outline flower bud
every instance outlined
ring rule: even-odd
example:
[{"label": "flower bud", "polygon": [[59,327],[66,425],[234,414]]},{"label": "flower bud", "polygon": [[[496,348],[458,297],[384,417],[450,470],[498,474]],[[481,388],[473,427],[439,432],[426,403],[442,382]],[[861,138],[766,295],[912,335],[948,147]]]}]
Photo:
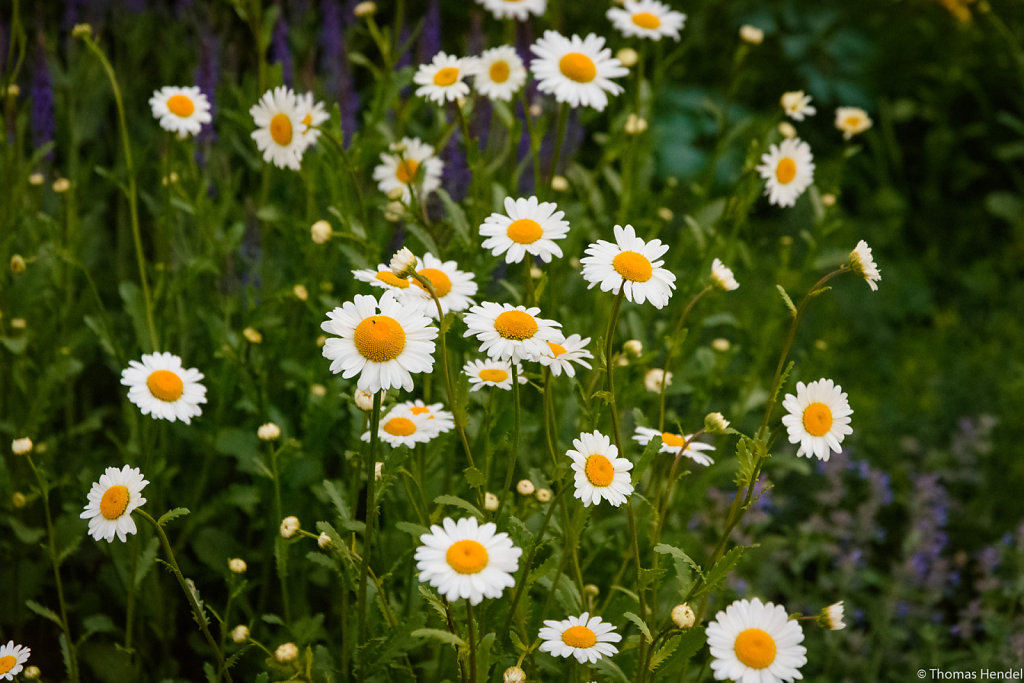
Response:
[{"label": "flower bud", "polygon": [[528,479],[523,479],[518,482],[516,488],[518,493],[525,496],[528,496],[533,494],[535,490],[534,484]]},{"label": "flower bud", "polygon": [[38,186],[44,184],[45,178],[43,174],[39,172],[35,172],[30,174],[28,180],[29,184],[34,186]]},{"label": "flower bud", "polygon": [[551,490],[547,488],[540,488],[536,490],[535,495],[536,498],[539,502],[544,503],[551,501],[552,494]]},{"label": "flower bud", "polygon": [[691,628],[695,622],[695,615],[691,607],[688,604],[684,603],[675,606],[671,612],[671,618],[678,628],[683,629]]},{"label": "flower bud", "polygon": [[600,590],[598,586],[594,584],[585,584],[583,587],[583,593],[585,596],[596,597],[600,594]]},{"label": "flower bud", "polygon": [[360,18],[366,17],[374,14],[377,10],[377,3],[370,1],[364,1],[357,4],[353,10],[354,16]]},{"label": "flower bud", "polygon": [[330,239],[332,232],[331,224],[324,220],[318,220],[310,227],[311,238],[314,243],[320,245],[325,243]]},{"label": "flower bud", "polygon": [[254,328],[250,327],[247,327],[243,329],[242,333],[246,340],[254,344],[260,344],[263,340],[262,334]]},{"label": "flower bud", "polygon": [[569,182],[564,176],[556,175],[551,178],[551,189],[557,192],[563,192],[569,190]]},{"label": "flower bud", "polygon": [[615,56],[624,67],[630,68],[636,65],[639,60],[639,55],[635,49],[626,47],[621,49],[616,52]]},{"label": "flower bud", "polygon": [[649,392],[660,393],[663,383],[666,387],[671,385],[673,377],[673,373],[669,372],[666,374],[664,370],[659,368],[651,368],[645,375],[644,380],[644,386]]},{"label": "flower bud", "polygon": [[300,528],[300,523],[297,517],[293,516],[288,516],[282,520],[280,527],[280,533],[283,538],[291,538]]},{"label": "flower bud", "polygon": [[30,453],[33,449],[33,441],[28,437],[21,437],[12,441],[11,446],[12,452],[16,455],[24,455]]},{"label": "flower bud", "polygon": [[623,344],[623,349],[625,353],[638,357],[643,353],[643,345],[641,341],[637,339],[630,339]]},{"label": "flower bud", "polygon": [[361,389],[356,389],[354,396],[354,400],[358,408],[367,413],[373,409],[374,399],[374,395]]},{"label": "flower bud", "polygon": [[24,507],[27,503],[27,499],[25,495],[19,491],[15,491],[11,497],[11,503],[14,508],[19,509]]},{"label": "flower bud", "polygon": [[719,412],[713,412],[708,414],[705,418],[704,428],[707,433],[714,434],[721,434],[725,433],[731,423],[724,418],[723,414]]},{"label": "flower bud", "polygon": [[322,397],[326,396],[327,388],[322,384],[316,383],[310,386],[310,393],[314,396],[322,398]]},{"label": "flower bud", "polygon": [[258,427],[257,435],[260,440],[271,441],[278,439],[282,433],[280,429],[274,422],[269,422]]},{"label": "flower bud", "polygon": [[416,272],[417,258],[408,248],[402,247],[392,256],[389,263],[389,267],[393,274],[400,278],[406,278],[410,277]]},{"label": "flower bud", "polygon": [[244,574],[247,570],[247,564],[242,558],[231,558],[228,562],[229,569],[232,573],[239,574]]},{"label": "flower bud", "polygon": [[22,676],[27,680],[35,680],[41,678],[41,671],[39,667],[34,665],[30,665],[24,669]]},{"label": "flower bud", "polygon": [[657,214],[659,218],[666,222],[672,221],[674,217],[674,212],[667,207],[661,207],[657,210]]},{"label": "flower bud", "polygon": [[648,122],[642,118],[631,112],[627,117],[624,128],[625,132],[630,135],[639,135],[646,131],[648,127]]},{"label": "flower bud", "polygon": [[484,499],[484,509],[487,511],[496,511],[499,506],[499,500],[495,494],[486,491]]},{"label": "flower bud", "polygon": [[308,291],[304,284],[296,284],[293,288],[293,293],[296,298],[303,302],[307,301],[308,297]]},{"label": "flower bud", "polygon": [[325,532],[321,532],[319,535],[317,540],[319,548],[324,549],[329,548],[333,543],[332,538]]},{"label": "flower bud", "polygon": [[830,630],[842,630],[846,626],[843,620],[844,614],[844,605],[842,600],[823,609],[820,614],[817,621],[821,626]]},{"label": "flower bud", "polygon": [[517,666],[512,666],[505,670],[503,677],[503,683],[525,683],[527,679],[525,671],[521,668]]},{"label": "flower bud", "polygon": [[792,139],[797,137],[797,130],[793,125],[786,121],[783,121],[778,124],[778,131],[785,139]]},{"label": "flower bud", "polygon": [[293,643],[289,642],[281,645],[275,650],[275,657],[278,662],[283,663],[291,662],[298,658],[299,652],[299,648]]},{"label": "flower bud", "polygon": [[59,194],[67,192],[70,188],[70,181],[66,178],[59,178],[55,180],[52,186],[54,192]]},{"label": "flower bud", "polygon": [[13,274],[19,274],[25,271],[27,267],[24,257],[18,253],[11,256],[10,264],[10,268]]},{"label": "flower bud", "polygon": [[72,37],[80,39],[85,39],[92,36],[92,28],[90,24],[86,23],[79,23],[74,26],[72,30]]},{"label": "flower bud", "polygon": [[745,42],[752,45],[759,45],[763,42],[764,36],[764,31],[751,25],[742,25],[739,31],[740,38]]},{"label": "flower bud", "polygon": [[236,643],[243,643],[249,638],[250,632],[247,626],[243,625],[237,625],[231,632],[232,641]]},{"label": "flower bud", "polygon": [[722,338],[715,338],[711,343],[712,348],[716,351],[720,352],[724,352],[728,351],[731,347],[731,343],[728,339]]}]

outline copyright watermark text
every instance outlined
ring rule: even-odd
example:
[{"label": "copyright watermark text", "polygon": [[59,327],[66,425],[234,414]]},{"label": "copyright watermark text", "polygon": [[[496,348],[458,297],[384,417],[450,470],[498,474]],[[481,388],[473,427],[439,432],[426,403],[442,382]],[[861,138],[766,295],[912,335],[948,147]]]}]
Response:
[{"label": "copyright watermark text", "polygon": [[917,679],[924,680],[942,681],[951,680],[1024,681],[1024,668],[1010,669],[947,670],[936,668],[921,669],[917,671]]}]

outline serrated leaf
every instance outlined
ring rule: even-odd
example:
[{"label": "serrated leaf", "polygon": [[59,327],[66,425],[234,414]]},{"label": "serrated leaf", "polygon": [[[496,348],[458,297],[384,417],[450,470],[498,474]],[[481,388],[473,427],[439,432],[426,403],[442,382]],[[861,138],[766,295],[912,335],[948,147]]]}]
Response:
[{"label": "serrated leaf", "polygon": [[140,554],[136,566],[136,570],[133,579],[133,584],[137,590],[140,587],[142,582],[154,564],[156,559],[159,547],[159,541],[156,537],[152,537],[146,545],[145,549]]},{"label": "serrated leaf", "polygon": [[776,287],[782,298],[785,304],[791,315],[796,316],[797,310],[790,297],[783,287],[777,283]]},{"label": "serrated leaf", "polygon": [[400,521],[395,524],[395,527],[399,530],[412,535],[415,539],[419,539],[423,535],[429,533],[429,529],[426,527],[415,523],[404,521]]},{"label": "serrated leaf", "polygon": [[430,628],[421,628],[413,631],[410,635],[415,638],[427,638],[431,639],[460,648],[468,647],[467,643],[460,637],[448,631]]},{"label": "serrated leaf", "polygon": [[667,570],[663,568],[640,568],[638,579],[639,586],[641,590],[647,586],[657,582],[660,578],[666,574]]},{"label": "serrated leaf", "polygon": [[477,467],[468,467],[463,471],[468,485],[472,488],[481,488],[487,483],[483,473]]},{"label": "serrated leaf", "polygon": [[695,626],[682,633],[677,651],[679,659],[684,662],[690,659],[702,648],[706,641],[705,630],[702,626]]},{"label": "serrated leaf", "polygon": [[622,615],[631,621],[639,628],[643,635],[644,639],[647,643],[653,642],[653,638],[647,625],[642,618],[632,612],[626,612]]},{"label": "serrated leaf", "polygon": [[57,613],[50,609],[33,600],[29,599],[24,602],[29,609],[29,610],[42,617],[48,619],[63,629],[63,623]]},{"label": "serrated leaf", "polygon": [[657,649],[651,657],[648,666],[648,670],[653,672],[676,651],[680,643],[680,639],[679,635],[673,635],[667,640],[663,646]]},{"label": "serrated leaf", "polygon": [[736,546],[728,552],[709,570],[705,584],[701,591],[703,594],[713,590],[726,579],[729,573],[741,559],[743,555],[749,547],[747,546]]},{"label": "serrated leaf", "polygon": [[418,590],[422,597],[432,606],[442,619],[447,620],[447,610],[436,595],[425,586],[422,584],[418,584]]},{"label": "serrated leaf", "polygon": [[752,481],[758,460],[756,453],[755,442],[747,437],[741,437],[737,443],[736,452],[738,467],[735,482],[740,489],[747,487]]},{"label": "serrated leaf", "polygon": [[166,512],[157,520],[158,524],[162,526],[171,521],[190,514],[189,508],[179,507]]},{"label": "serrated leaf", "polygon": [[703,571],[700,565],[693,560],[689,555],[682,550],[674,546],[663,543],[659,543],[652,549],[657,553],[670,555],[675,558],[680,560],[688,565],[703,579],[704,575]]},{"label": "serrated leaf", "polygon": [[450,505],[462,508],[480,519],[484,517],[478,508],[467,501],[456,496],[450,495],[441,495],[434,498],[434,503],[440,505]]}]

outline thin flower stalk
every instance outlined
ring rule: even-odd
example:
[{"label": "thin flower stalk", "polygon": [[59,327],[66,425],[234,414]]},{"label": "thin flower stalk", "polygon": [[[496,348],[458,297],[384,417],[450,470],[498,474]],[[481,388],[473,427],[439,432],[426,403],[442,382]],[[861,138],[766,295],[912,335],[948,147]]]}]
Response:
[{"label": "thin flower stalk", "polygon": [[[370,422],[370,441],[364,473],[364,481],[366,488],[365,530],[362,556],[360,564],[360,574],[357,601],[358,629],[358,643],[364,645],[367,639],[368,626],[366,612],[366,599],[369,565],[372,549],[374,527],[376,519],[375,484],[375,463],[377,446],[379,439],[379,427],[381,410],[382,392],[378,391],[374,395],[374,399]],[[359,673],[360,680],[364,680],[368,666],[364,656],[364,661],[360,662]]]},{"label": "thin flower stalk", "polygon": [[666,386],[671,369],[671,365],[680,342],[679,337],[692,310],[696,303],[713,288],[709,284],[692,297],[684,308],[669,338],[669,346],[666,356],[659,391],[659,431],[664,431]]}]

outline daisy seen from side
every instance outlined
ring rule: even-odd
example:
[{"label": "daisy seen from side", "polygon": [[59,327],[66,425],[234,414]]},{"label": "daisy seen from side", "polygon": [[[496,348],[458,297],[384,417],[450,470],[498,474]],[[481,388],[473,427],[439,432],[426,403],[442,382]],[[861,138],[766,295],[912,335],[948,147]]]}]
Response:
[{"label": "daisy seen from side", "polygon": [[[682,455],[703,466],[713,465],[714,460],[704,453],[716,450],[709,444],[693,440],[693,434],[686,435],[669,432],[661,432],[655,429],[637,426],[632,439],[641,445],[646,446],[655,436],[660,436],[662,440],[659,452],[675,455]],[[685,445],[685,451],[679,452]]]},{"label": "daisy seen from side", "polygon": [[513,46],[503,45],[488,49],[473,59],[470,69],[473,80],[473,88],[489,99],[509,102],[525,84],[527,79],[527,69]]},{"label": "daisy seen from side", "polygon": [[575,474],[575,497],[583,502],[584,507],[597,504],[604,500],[616,507],[622,505],[633,491],[630,472],[634,466],[628,459],[618,457],[618,450],[608,437],[598,431],[590,433],[581,433],[573,442],[573,449],[567,450],[566,455],[572,459],[572,469]]},{"label": "daisy seen from side", "polygon": [[103,539],[111,543],[116,536],[124,543],[127,539],[127,535],[137,533],[137,527],[130,514],[138,507],[145,504],[146,500],[141,494],[142,489],[150,483],[142,476],[141,470],[124,465],[120,470],[114,467],[108,467],[88,493],[88,502],[79,518],[89,519],[89,534],[98,541]]},{"label": "daisy seen from side", "polygon": [[724,291],[732,291],[738,288],[739,284],[735,279],[733,271],[722,263],[720,259],[714,258],[711,268],[711,281],[714,286]]},{"label": "daisy seen from side", "polygon": [[122,371],[120,384],[129,387],[128,399],[139,408],[143,415],[149,415],[155,419],[174,421],[179,420],[189,425],[192,418],[201,415],[202,409],[198,406],[207,402],[205,387],[200,382],[205,376],[195,368],[185,370],[180,357],[166,351],[152,354],[143,354],[140,361],[129,361],[129,367]]},{"label": "daisy seen from side", "polygon": [[[433,439],[438,433],[428,417],[421,413],[415,413],[406,405],[397,405],[380,418],[378,432],[380,439],[393,447],[404,446],[410,448],[414,447],[417,443],[426,443]],[[368,430],[361,435],[361,441],[370,442],[371,432]]]},{"label": "daisy seen from side", "polygon": [[601,112],[607,105],[609,94],[616,95],[624,91],[622,86],[611,80],[627,75],[628,71],[605,45],[605,39],[592,33],[583,38],[576,35],[566,37],[556,31],[549,30],[530,47],[536,57],[530,61],[530,69],[538,83],[538,91],[553,95],[559,103],[568,103],[571,107],[589,106]]},{"label": "daisy seen from side", "polygon": [[547,0],[476,0],[476,2],[492,13],[498,19],[512,18],[521,21],[527,20],[531,14],[537,16],[543,15],[546,10]]},{"label": "daisy seen from side", "polygon": [[377,269],[358,269],[352,271],[353,276],[358,280],[369,283],[373,286],[387,290],[392,290],[397,293],[407,291],[410,287],[410,278],[399,278],[392,272],[387,264],[378,264]]},{"label": "daisy seen from side", "polygon": [[809,145],[798,138],[785,139],[778,145],[772,144],[768,152],[762,155],[762,164],[755,168],[766,181],[765,194],[769,196],[770,203],[782,207],[794,206],[797,198],[813,183],[815,166],[813,162],[813,156]]},{"label": "daisy seen from side", "polygon": [[251,134],[265,162],[272,163],[279,168],[300,169],[303,155],[310,141],[304,133],[305,125],[302,121],[305,114],[300,108],[299,99],[294,91],[283,85],[265,93],[257,104],[250,108],[249,112],[258,128]]},{"label": "daisy seen from side", "polygon": [[615,243],[599,240],[585,248],[586,256],[579,261],[583,264],[582,275],[589,284],[588,288],[598,285],[602,291],[618,293],[621,288],[627,301],[641,304],[647,301],[659,309],[667,304],[675,286],[675,275],[663,267],[664,262],[662,257],[668,250],[668,246],[657,239],[646,242],[637,236],[631,224],[624,227],[616,225],[614,229]]},{"label": "daisy seen from side", "polygon": [[591,365],[584,359],[593,359],[593,354],[585,348],[590,343],[591,338],[583,338],[577,333],[564,338],[560,333],[557,340],[547,342],[553,356],[541,356],[539,360],[542,365],[549,367],[553,376],[560,376],[563,372],[570,377],[574,377],[576,370],[574,363],[590,369]]},{"label": "daisy seen from side", "polygon": [[392,153],[380,153],[381,162],[374,170],[373,177],[382,192],[391,196],[393,191],[401,190],[400,200],[406,205],[410,202],[412,195],[411,187],[415,186],[418,201],[422,201],[441,186],[441,177],[444,165],[441,159],[436,156],[434,148],[416,138],[405,138],[389,147]]},{"label": "daisy seen from side", "polygon": [[624,36],[645,38],[658,41],[663,37],[670,37],[677,41],[681,38],[679,34],[685,24],[686,14],[672,10],[670,6],[656,0],[625,0],[623,8],[613,7],[606,12],[606,16]]},{"label": "daisy seen from side", "polygon": [[849,405],[846,393],[830,379],[823,378],[809,383],[797,382],[795,395],[787,393],[783,401],[783,408],[789,412],[781,419],[787,430],[790,443],[800,445],[796,455],[809,458],[813,456],[827,462],[832,452],[840,453],[841,443],[853,431],[850,426],[852,411]]},{"label": "daisy seen from side", "polygon": [[[444,314],[466,310],[473,304],[472,297],[477,293],[478,287],[473,273],[461,271],[455,261],[443,261],[427,251],[415,266],[417,274],[429,281],[435,292]],[[403,292],[407,300],[421,306],[424,313],[433,319],[438,320],[437,307],[426,288],[416,278],[409,278],[410,287]]]},{"label": "daisy seen from side", "polygon": [[[512,375],[511,366],[508,361],[497,361],[489,359],[485,360],[471,360],[464,365],[463,372],[470,380],[470,391],[477,391],[484,387],[492,386],[505,390],[512,390]],[[528,380],[524,377],[522,367],[517,362],[517,373],[519,384],[525,384]]]},{"label": "daisy seen from side", "polygon": [[504,254],[506,263],[518,263],[528,254],[538,257],[546,263],[550,263],[553,257],[562,257],[563,252],[555,240],[563,239],[568,233],[570,225],[564,218],[564,212],[558,210],[554,202],[541,202],[534,196],[516,199],[507,196],[504,201],[505,214],[493,213],[479,226],[479,234],[486,238],[481,245],[484,249],[490,249],[494,257]]},{"label": "daisy seen from side", "polygon": [[612,644],[621,641],[621,635],[615,632],[614,626],[597,616],[591,616],[587,611],[578,616],[571,616],[563,620],[544,620],[544,627],[539,630],[539,638],[543,641],[540,646],[540,650],[561,658],[574,657],[580,664],[595,663],[603,657],[616,655],[618,648]]},{"label": "daisy seen from side", "polygon": [[840,107],[836,109],[835,118],[835,127],[842,132],[844,139],[849,140],[855,135],[865,132],[873,126],[873,122],[868,114],[865,110],[858,107]]},{"label": "daisy seen from side", "polygon": [[165,86],[154,92],[149,101],[153,115],[164,130],[174,133],[180,138],[200,133],[202,125],[212,122],[211,109],[209,101],[205,94],[196,86],[183,87]]},{"label": "daisy seen from side", "polygon": [[441,105],[447,102],[452,102],[469,95],[470,89],[464,79],[467,74],[467,68],[471,64],[465,59],[442,52],[435,54],[430,64],[421,64],[414,76],[414,83],[420,86],[415,94]]},{"label": "daisy seen from side", "polygon": [[860,240],[854,249],[849,255],[848,264],[851,270],[862,277],[867,283],[872,291],[877,291],[878,285],[875,283],[881,279],[880,272],[873,258],[871,247],[863,240]]},{"label": "daisy seen from side", "polygon": [[811,96],[806,94],[802,91],[790,91],[784,93],[780,99],[780,103],[786,115],[796,121],[802,121],[807,117],[816,114],[816,108],[811,105]]},{"label": "daisy seen from side", "polygon": [[321,133],[318,127],[330,120],[330,115],[327,111],[323,102],[316,100],[310,91],[297,96],[298,111],[302,125],[302,135],[306,140],[307,146],[315,144]]},{"label": "daisy seen from side", "polygon": [[508,361],[516,363],[523,360],[536,361],[542,356],[554,355],[548,343],[557,337],[560,323],[538,317],[541,309],[488,302],[471,307],[464,317],[468,330],[464,333],[465,337],[475,336],[480,343],[480,351],[487,354],[491,359]]},{"label": "daisy seen from side", "polygon": [[522,550],[515,546],[505,531],[498,533],[495,523],[480,524],[473,517],[456,520],[445,518],[440,526],[432,524],[430,532],[420,536],[420,544],[414,555],[421,582],[427,582],[449,601],[465,598],[473,605],[479,604],[484,598],[499,598],[505,589],[515,586],[513,574],[517,571]]},{"label": "daisy seen from side", "polygon": [[800,623],[789,619],[785,609],[770,602],[762,603],[758,598],[737,600],[716,615],[715,620],[707,626],[706,635],[712,659],[711,666],[715,680],[731,680],[737,683],[781,683],[803,678],[800,669],[806,662],[806,648],[800,644],[804,637]]}]

